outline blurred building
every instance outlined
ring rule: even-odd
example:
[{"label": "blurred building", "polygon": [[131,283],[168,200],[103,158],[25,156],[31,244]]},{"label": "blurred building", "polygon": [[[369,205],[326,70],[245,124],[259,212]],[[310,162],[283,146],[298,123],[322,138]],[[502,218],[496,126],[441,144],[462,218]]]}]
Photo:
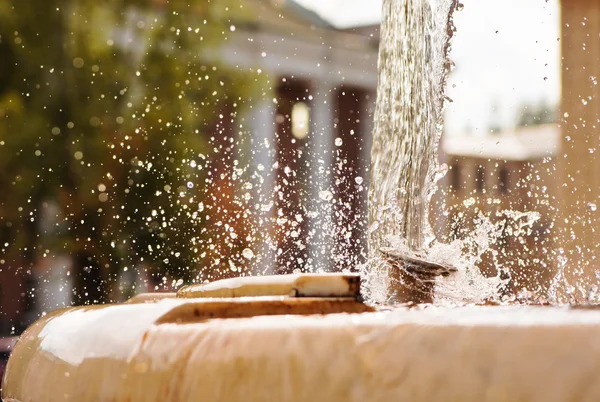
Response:
[{"label": "blurred building", "polygon": [[264,261],[256,268],[258,272],[290,272],[296,269],[337,269],[350,268],[363,259],[368,169],[372,118],[376,97],[378,44],[379,40],[378,26],[338,29],[314,13],[292,1],[269,1],[247,0],[245,7],[251,7],[252,14],[235,23],[235,36],[223,47],[221,56],[235,67],[255,69],[259,74],[269,76],[269,84],[259,100],[251,105],[251,112],[242,119],[252,132],[252,162],[262,178],[256,197],[262,206],[263,244],[258,250]]},{"label": "blurred building", "polygon": [[598,133],[598,125],[600,121],[600,90],[597,80],[600,75],[600,42],[598,35],[600,28],[599,0],[573,1],[563,0],[561,5],[562,27],[561,49],[562,55],[562,102],[561,109],[562,133],[560,141],[561,155],[557,165],[556,183],[559,190],[557,206],[558,210],[557,229],[558,235],[557,246],[562,248],[566,268],[564,276],[572,286],[580,285],[573,296],[580,300],[587,297],[588,288],[591,294],[597,293],[594,289],[600,278],[600,267],[598,251],[600,246],[600,217],[597,206],[600,201],[600,159],[597,155],[600,150],[600,137]]},{"label": "blurred building", "polygon": [[[259,245],[252,252],[262,257],[254,270],[261,273],[282,273],[300,269],[336,270],[355,267],[363,258],[370,143],[377,82],[378,25],[339,29],[309,10],[290,0],[243,0],[244,11],[231,25],[231,34],[216,56],[239,69],[252,70],[267,83],[255,97],[245,100],[247,111],[233,122],[214,130],[219,145],[229,152],[240,152],[240,157],[224,158],[219,170],[231,172],[244,152],[252,165],[253,195],[257,209]],[[507,227],[499,239],[503,255],[486,255],[482,267],[492,274],[497,259],[513,272],[513,288],[547,286],[555,272],[555,259],[550,250],[562,246],[575,265],[586,267],[586,275],[593,276],[600,233],[597,229],[596,205],[600,200],[599,160],[589,155],[597,151],[599,139],[596,130],[600,106],[596,78],[600,76],[600,42],[589,39],[600,27],[595,1],[565,1],[563,5],[563,26],[567,23],[561,42],[563,53],[563,124],[528,124],[515,130],[478,137],[468,134],[444,138],[441,158],[451,167],[441,187],[448,189],[440,203],[447,204],[449,215],[435,225],[450,238],[463,237],[472,231],[479,212],[501,219],[503,211],[538,211],[543,217],[521,235],[514,236],[514,228]],[[68,277],[70,263],[67,259],[42,260],[32,276],[0,272],[0,309],[3,313],[0,331],[7,333],[24,313],[33,318],[45,310],[72,303],[72,284]],[[252,140],[236,150],[226,144],[239,129],[249,131]],[[138,290],[152,290],[147,279],[132,271],[124,282],[139,284]],[[559,239],[547,234],[556,230],[563,234]],[[26,294],[20,289],[36,289]]]},{"label": "blurred building", "polygon": [[[233,221],[239,221],[233,195],[228,193],[239,187],[236,182],[237,163],[246,161],[252,164],[253,205],[258,207],[254,244],[261,243],[252,251],[260,258],[253,271],[263,273],[281,273],[295,270],[352,268],[362,259],[371,129],[377,82],[378,26],[338,29],[311,11],[292,1],[244,0],[239,15],[231,20],[231,28],[219,52],[213,56],[237,69],[255,72],[262,85],[256,96],[238,101],[244,104],[246,112],[231,121],[223,118],[205,124],[206,137],[214,137],[214,147],[219,149],[220,158],[212,167],[218,171],[214,197],[224,213]],[[0,270],[0,335],[19,332],[41,314],[76,302],[72,257],[68,255],[44,256],[31,271],[24,268]],[[131,293],[176,287],[175,278],[149,278],[144,267],[132,267],[121,276],[118,292],[124,296]],[[51,204],[40,224],[53,224],[58,213]],[[239,138],[238,131],[249,132],[251,141],[241,141],[240,146],[232,146],[231,140]],[[238,275],[227,268],[224,275]],[[222,115],[227,116],[229,111],[223,110]]]},{"label": "blurred building", "polygon": [[[598,302],[597,284],[600,273],[598,254],[600,239],[598,205],[600,198],[600,160],[597,156],[600,146],[598,127],[600,112],[600,91],[597,80],[600,75],[600,42],[597,34],[600,29],[599,1],[565,1],[561,2],[561,35],[560,42],[562,57],[561,92],[562,96],[558,124],[550,126],[539,125],[517,130],[513,133],[489,134],[484,137],[472,137],[446,138],[443,149],[451,169],[445,182],[449,189],[447,201],[451,207],[449,227],[461,216],[465,226],[471,227],[475,210],[511,209],[519,211],[539,211],[541,218],[528,236],[521,239],[511,235],[502,240],[504,250],[503,261],[514,273],[516,289],[526,285],[533,290],[539,285],[553,288],[552,293],[562,302]],[[491,267],[491,261],[484,261],[484,266]]]},{"label": "blurred building", "polygon": [[[519,127],[514,130],[480,135],[467,134],[445,137],[442,144],[442,155],[449,167],[449,171],[442,184],[445,207],[449,212],[442,231],[451,239],[464,239],[472,236],[481,216],[489,217],[490,221],[497,226],[498,237],[493,247],[498,253],[485,253],[480,267],[485,273],[496,275],[495,267],[501,266],[511,271],[511,291],[518,290],[524,287],[530,290],[546,288],[554,273],[554,263],[550,252],[554,246],[554,240],[551,235],[556,213],[554,206],[557,190],[552,177],[554,162],[560,148],[561,129],[557,124],[535,124],[530,126]],[[532,223],[527,216],[520,216],[521,212],[539,214],[539,219]]]}]

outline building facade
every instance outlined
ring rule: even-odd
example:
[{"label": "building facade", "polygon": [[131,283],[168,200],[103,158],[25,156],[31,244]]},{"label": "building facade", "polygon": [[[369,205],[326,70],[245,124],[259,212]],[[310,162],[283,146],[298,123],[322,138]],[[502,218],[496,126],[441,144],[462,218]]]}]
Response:
[{"label": "building facade", "polygon": [[[558,198],[559,215],[557,221],[559,234],[558,245],[563,251],[564,270],[563,291],[570,294],[564,300],[584,300],[589,296],[585,293],[595,294],[594,287],[598,283],[600,266],[598,251],[600,244],[600,217],[597,211],[597,206],[600,201],[600,159],[596,154],[600,149],[600,138],[598,132],[598,125],[600,121],[600,89],[597,84],[597,78],[600,74],[600,39],[598,35],[600,28],[600,0],[563,0],[561,5],[562,27],[561,49],[562,53],[562,102],[561,109],[562,131],[560,144],[561,148],[561,156],[557,162],[557,179],[560,184]],[[577,289],[573,292],[568,288],[572,286]]]},{"label": "building facade", "polygon": [[290,1],[253,1],[247,2],[253,7],[253,15],[236,23],[236,34],[222,50],[221,57],[236,68],[249,68],[269,77],[269,83],[262,96],[242,119],[251,132],[254,170],[261,173],[261,181],[255,196],[264,209],[260,220],[264,228],[260,235],[262,244],[258,249],[262,258],[254,271],[261,273],[282,273],[297,270],[329,270],[352,269],[364,258],[368,169],[373,112],[376,99],[378,46],[379,37],[378,26],[361,27],[352,29],[337,29],[311,12]]},{"label": "building facade", "polygon": [[450,241],[472,239],[476,228],[491,222],[493,228],[488,235],[491,245],[490,250],[482,255],[479,266],[485,274],[496,275],[499,267],[505,269],[512,279],[505,293],[510,294],[526,289],[537,294],[545,294],[555,273],[555,263],[553,255],[555,244],[554,233],[556,214],[557,189],[553,175],[555,163],[560,147],[560,127],[556,124],[541,124],[498,133],[492,133],[481,136],[463,135],[443,138],[442,155],[449,167],[448,173],[442,183],[438,203],[443,202],[448,214],[442,225],[442,232]]},{"label": "building facade", "polygon": [[[252,226],[249,239],[254,258],[247,260],[248,268],[232,267],[225,258],[214,262],[215,267],[198,267],[200,280],[239,275],[241,271],[264,274],[318,269],[327,270],[353,269],[363,257],[371,125],[377,84],[378,26],[339,29],[292,1],[244,0],[242,13],[232,13],[231,28],[223,44],[213,57],[235,69],[254,72],[260,85],[255,95],[239,101],[244,112],[235,114],[230,108],[233,102],[223,102],[226,106],[201,128],[217,151],[211,164],[214,180],[207,192],[216,206],[210,213],[216,255],[227,256],[228,250],[219,237],[228,234],[224,228],[215,226],[214,212],[218,209],[223,222],[229,225]],[[29,270],[14,268],[0,270],[0,336],[18,332],[46,311],[78,302],[72,262],[69,255],[44,256]],[[118,281],[115,301],[137,292],[174,289],[182,284],[176,278],[149,277],[147,266],[129,268]],[[248,193],[251,216],[241,211],[239,200]],[[52,220],[59,213],[48,208],[48,219]],[[243,183],[238,172],[242,167],[247,171]],[[213,272],[211,277],[202,276],[205,272]]]}]

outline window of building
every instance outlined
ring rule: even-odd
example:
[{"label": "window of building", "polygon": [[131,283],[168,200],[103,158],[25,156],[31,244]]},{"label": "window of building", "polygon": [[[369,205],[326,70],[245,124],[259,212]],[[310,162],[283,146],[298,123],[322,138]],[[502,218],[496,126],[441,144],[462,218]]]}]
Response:
[{"label": "window of building", "polygon": [[303,102],[298,102],[293,105],[291,113],[292,134],[295,138],[300,140],[305,138],[309,135],[310,121],[310,108]]},{"label": "window of building", "polygon": [[508,192],[508,188],[509,174],[508,170],[506,167],[502,167],[499,172],[498,184],[498,188],[500,192],[500,193],[505,194]]},{"label": "window of building", "polygon": [[475,186],[477,191],[480,192],[484,191],[485,187],[485,168],[483,165],[479,165],[477,169],[475,181]]},{"label": "window of building", "polygon": [[454,191],[458,191],[460,189],[461,185],[460,181],[461,179],[461,170],[460,165],[458,162],[454,162],[451,166],[450,172],[451,186]]}]

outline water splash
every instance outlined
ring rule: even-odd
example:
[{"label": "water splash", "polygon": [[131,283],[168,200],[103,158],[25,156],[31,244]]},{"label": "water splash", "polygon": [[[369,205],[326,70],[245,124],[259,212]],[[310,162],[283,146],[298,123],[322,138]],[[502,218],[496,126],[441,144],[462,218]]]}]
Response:
[{"label": "water splash", "polygon": [[[473,230],[445,243],[438,241],[430,225],[428,213],[431,199],[437,189],[437,183],[448,171],[447,165],[438,165],[437,152],[442,129],[442,118],[445,105],[452,100],[445,96],[446,77],[455,65],[449,58],[450,42],[455,31],[452,18],[453,12],[462,9],[462,5],[453,0],[433,0],[418,2],[403,0],[385,0],[383,7],[383,16],[379,63],[379,81],[373,140],[369,205],[369,229],[368,233],[369,261],[362,267],[367,291],[366,295],[372,302],[389,303],[390,267],[379,255],[380,247],[391,247],[406,255],[457,268],[458,272],[446,278],[436,280],[435,286],[436,302],[468,303],[490,300],[499,301],[515,301],[516,297],[508,289],[511,276],[508,268],[501,266],[502,238],[508,236],[518,239],[530,234],[541,215],[533,212],[500,211],[484,214],[477,206],[474,198],[465,200],[462,206],[474,215]],[[492,261],[496,272],[482,272],[478,267],[485,258]],[[458,214],[458,219],[467,220],[466,214]]]},{"label": "water splash", "polygon": [[[508,285],[511,278],[511,272],[500,263],[498,245],[504,233],[508,230],[512,236],[518,237],[528,234],[541,216],[535,212],[502,211],[494,220],[480,212],[474,223],[474,230],[464,238],[445,243],[433,239],[426,249],[416,252],[410,249],[407,240],[399,236],[390,236],[387,240],[391,247],[403,254],[413,256],[443,265],[457,268],[457,272],[445,278],[438,278],[435,283],[435,303],[455,304],[476,303],[487,301],[502,301],[513,302],[527,299],[531,301],[547,300],[538,292],[531,292],[517,296],[508,291]],[[375,304],[383,304],[393,302],[388,291],[391,283],[390,270],[395,269],[382,258],[374,257],[361,267],[366,289],[365,297]],[[496,269],[495,275],[485,275],[478,267],[486,254],[490,256]]]}]

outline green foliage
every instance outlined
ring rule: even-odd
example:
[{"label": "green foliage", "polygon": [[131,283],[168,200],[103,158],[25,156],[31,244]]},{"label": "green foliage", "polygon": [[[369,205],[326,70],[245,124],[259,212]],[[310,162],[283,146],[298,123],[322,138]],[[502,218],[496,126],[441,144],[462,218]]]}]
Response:
[{"label": "green foliage", "polygon": [[542,103],[538,105],[523,105],[521,109],[521,114],[518,119],[517,126],[519,127],[523,127],[555,123],[556,121],[556,108],[545,104],[546,103]]},{"label": "green foliage", "polygon": [[[28,253],[30,262],[48,249],[51,255],[63,252],[93,254],[97,266],[109,268],[102,274],[111,280],[122,267],[150,260],[158,270],[183,278],[191,271],[187,269],[197,258],[189,241],[199,239],[199,223],[190,218],[189,210],[200,204],[207,195],[196,186],[189,189],[187,183],[204,183],[207,170],[191,169],[188,160],[211,153],[207,129],[218,121],[218,115],[236,100],[251,95],[255,80],[249,74],[231,70],[219,62],[216,50],[230,33],[230,7],[236,1],[132,0],[81,1],[75,0],[0,0],[0,190],[0,243],[9,242],[14,259]],[[53,202],[59,205],[60,214],[44,218]],[[39,220],[50,221],[40,226]]]}]

